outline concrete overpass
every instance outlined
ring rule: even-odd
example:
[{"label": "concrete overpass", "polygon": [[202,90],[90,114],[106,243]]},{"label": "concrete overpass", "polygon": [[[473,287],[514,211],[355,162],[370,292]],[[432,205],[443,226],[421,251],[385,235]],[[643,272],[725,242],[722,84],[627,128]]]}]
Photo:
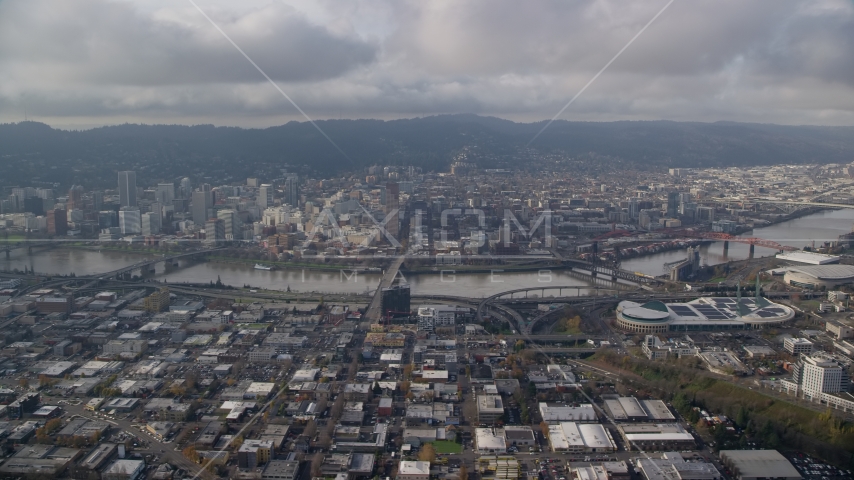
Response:
[{"label": "concrete overpass", "polygon": [[405,259],[405,255],[399,255],[392,263],[383,275],[366,312],[365,317],[369,321],[376,322],[380,320],[384,312],[381,311],[382,303],[382,289],[390,287],[397,276],[402,265]]}]

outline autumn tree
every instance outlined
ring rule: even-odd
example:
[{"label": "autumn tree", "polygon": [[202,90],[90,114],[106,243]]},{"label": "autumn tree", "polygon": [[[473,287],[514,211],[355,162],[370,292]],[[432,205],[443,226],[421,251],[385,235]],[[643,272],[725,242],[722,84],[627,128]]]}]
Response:
[{"label": "autumn tree", "polygon": [[468,477],[467,468],[465,464],[461,464],[459,471],[459,480],[468,480]]},{"label": "autumn tree", "polygon": [[540,424],[540,427],[543,437],[548,440],[549,438],[549,425],[544,421],[543,420]]},{"label": "autumn tree", "polygon": [[431,443],[427,443],[422,446],[420,452],[419,450],[418,459],[420,461],[435,462],[436,458],[436,453],[435,449]]},{"label": "autumn tree", "polygon": [[194,446],[191,445],[182,450],[182,454],[191,461],[195,463],[199,463],[199,456]]},{"label": "autumn tree", "polygon": [[23,388],[29,388],[29,382],[27,378],[21,378],[19,381],[19,386],[21,386]]},{"label": "autumn tree", "polygon": [[187,389],[195,389],[198,379],[198,373],[194,370],[190,370],[186,373],[184,386],[185,385]]}]

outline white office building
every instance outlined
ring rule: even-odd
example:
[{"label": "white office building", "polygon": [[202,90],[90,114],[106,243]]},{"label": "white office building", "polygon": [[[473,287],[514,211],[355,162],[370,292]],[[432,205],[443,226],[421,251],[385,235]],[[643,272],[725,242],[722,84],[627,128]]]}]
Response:
[{"label": "white office building", "polygon": [[126,207],[119,211],[119,226],[123,235],[139,234],[141,231],[142,221],[139,209],[131,208]]},{"label": "white office building", "polygon": [[793,355],[798,355],[803,354],[810,355],[813,351],[813,343],[808,340],[804,338],[786,338],[784,341],[784,349],[789,353]]},{"label": "white office building", "polygon": [[418,308],[418,325],[417,327],[419,331],[434,331],[435,328],[445,327],[449,326],[454,327],[456,320],[456,307],[450,306],[434,305],[436,306],[426,306]]}]

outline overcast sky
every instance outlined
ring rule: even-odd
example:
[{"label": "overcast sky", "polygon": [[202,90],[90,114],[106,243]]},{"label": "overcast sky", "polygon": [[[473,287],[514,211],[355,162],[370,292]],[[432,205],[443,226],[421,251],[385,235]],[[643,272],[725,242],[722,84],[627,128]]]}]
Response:
[{"label": "overcast sky", "polygon": [[[526,122],[552,118],[668,1],[527,1],[280,0],[194,0],[311,118],[403,118],[449,113],[476,113]],[[303,118],[188,0],[0,0],[0,123],[32,119],[65,128],[82,128],[127,122],[269,126]],[[559,118],[591,121],[660,119],[710,121],[724,120],[789,124],[854,125],[854,3],[848,0],[779,1],[675,1]]]}]

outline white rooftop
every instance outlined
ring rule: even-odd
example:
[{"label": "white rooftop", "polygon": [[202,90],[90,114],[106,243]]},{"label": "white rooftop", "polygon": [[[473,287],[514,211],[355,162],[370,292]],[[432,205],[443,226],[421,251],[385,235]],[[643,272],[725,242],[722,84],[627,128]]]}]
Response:
[{"label": "white rooftop", "polygon": [[814,265],[820,265],[838,263],[841,257],[837,256],[816,253],[803,251],[793,251],[777,254],[776,258],[783,260],[807,264]]},{"label": "white rooftop", "polygon": [[398,474],[401,475],[429,475],[430,469],[430,462],[424,461],[402,461],[399,463]]}]

